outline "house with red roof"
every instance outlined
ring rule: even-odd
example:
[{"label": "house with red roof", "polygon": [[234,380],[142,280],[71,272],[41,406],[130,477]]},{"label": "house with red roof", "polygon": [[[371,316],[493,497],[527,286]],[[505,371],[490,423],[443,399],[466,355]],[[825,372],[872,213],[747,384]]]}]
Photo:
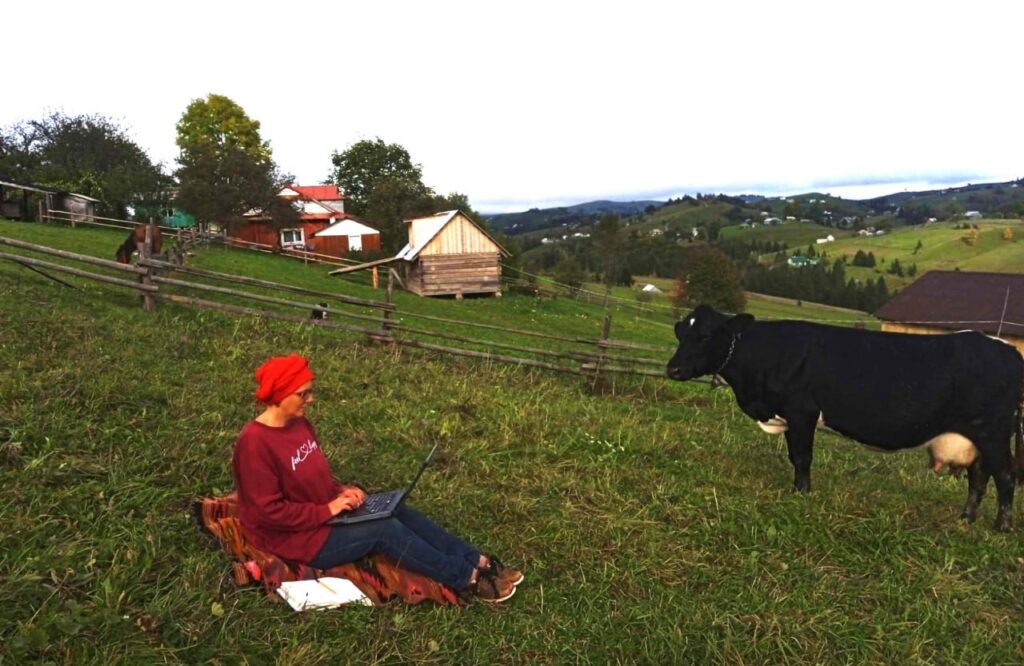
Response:
[{"label": "house with red roof", "polygon": [[242,241],[286,249],[306,249],[318,253],[342,258],[352,252],[366,252],[380,250],[380,232],[358,218],[345,212],[345,196],[336,185],[301,186],[289,183],[277,195],[290,203],[299,215],[293,226],[278,229],[271,223],[269,215],[260,210],[252,210],[245,214],[246,223],[234,226],[229,232],[232,237]]}]

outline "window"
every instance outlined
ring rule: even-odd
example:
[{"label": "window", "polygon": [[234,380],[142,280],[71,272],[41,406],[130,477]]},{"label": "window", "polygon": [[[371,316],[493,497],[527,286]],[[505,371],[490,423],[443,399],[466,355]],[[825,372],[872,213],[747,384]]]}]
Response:
[{"label": "window", "polygon": [[358,252],[362,250],[362,237],[358,235],[350,236],[348,238],[349,251]]},{"label": "window", "polygon": [[304,236],[303,231],[300,227],[299,229],[285,229],[281,230],[281,243],[282,247],[289,247],[297,245],[302,246],[304,245]]}]

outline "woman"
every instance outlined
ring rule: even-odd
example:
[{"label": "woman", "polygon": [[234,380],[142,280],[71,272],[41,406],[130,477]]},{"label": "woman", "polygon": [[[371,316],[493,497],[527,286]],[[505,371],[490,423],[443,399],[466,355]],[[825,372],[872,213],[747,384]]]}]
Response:
[{"label": "woman", "polygon": [[403,505],[392,518],[329,527],[325,522],[342,512],[360,507],[366,496],[360,487],[340,484],[333,479],[328,461],[320,449],[313,426],[305,419],[305,408],[314,401],[314,376],[305,358],[292,354],[286,357],[273,357],[255,371],[258,387],[255,397],[266,406],[262,413],[243,427],[234,448],[233,469],[238,495],[239,519],[249,540],[257,547],[287,560],[325,569],[359,559],[371,553],[383,553],[408,568],[461,592],[472,593],[484,601],[501,602],[511,597],[523,575],[454,536],[414,510]]}]

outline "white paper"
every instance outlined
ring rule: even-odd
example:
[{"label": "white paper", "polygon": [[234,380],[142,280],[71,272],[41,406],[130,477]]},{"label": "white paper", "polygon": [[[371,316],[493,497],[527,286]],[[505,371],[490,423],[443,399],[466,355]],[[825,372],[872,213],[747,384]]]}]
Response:
[{"label": "white paper", "polygon": [[278,594],[289,603],[294,610],[299,611],[310,609],[320,609],[333,608],[350,603],[357,603],[365,605],[372,605],[372,601],[361,592],[355,584],[346,579],[334,577],[323,577],[325,578],[283,582],[277,590]]}]

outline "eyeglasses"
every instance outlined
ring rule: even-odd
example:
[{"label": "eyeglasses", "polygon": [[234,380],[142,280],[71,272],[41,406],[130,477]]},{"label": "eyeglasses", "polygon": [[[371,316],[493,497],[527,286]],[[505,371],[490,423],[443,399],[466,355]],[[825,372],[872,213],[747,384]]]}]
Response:
[{"label": "eyeglasses", "polygon": [[298,396],[304,401],[306,401],[313,397],[314,393],[314,388],[310,388],[297,392],[294,394]]}]

